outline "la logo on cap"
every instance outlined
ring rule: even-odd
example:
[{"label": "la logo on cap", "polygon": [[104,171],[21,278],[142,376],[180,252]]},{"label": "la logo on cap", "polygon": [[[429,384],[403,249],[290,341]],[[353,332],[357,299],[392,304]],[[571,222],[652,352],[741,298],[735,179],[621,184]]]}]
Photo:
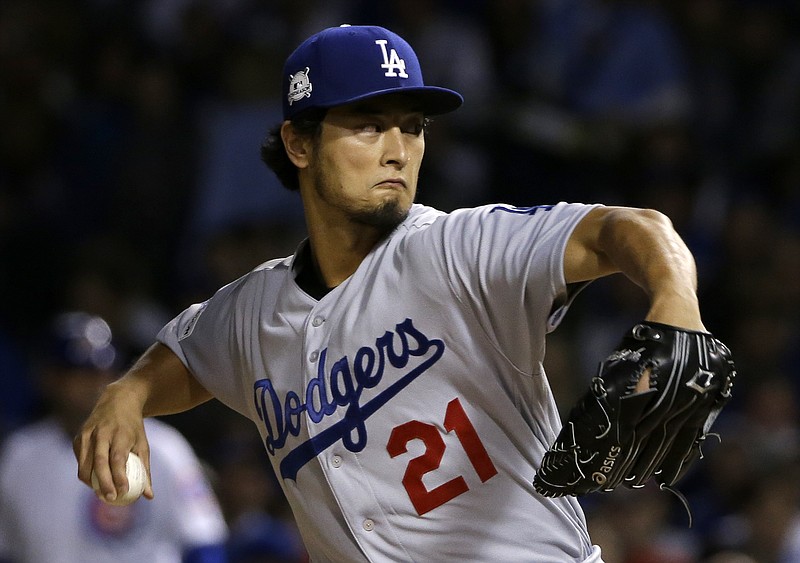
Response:
[{"label": "la logo on cap", "polygon": [[387,52],[387,48],[386,46],[388,42],[386,39],[379,39],[374,42],[381,47],[384,63],[380,66],[386,70],[385,75],[387,77],[397,77],[408,78],[408,74],[406,72],[406,62],[401,58],[399,56],[394,48]]}]

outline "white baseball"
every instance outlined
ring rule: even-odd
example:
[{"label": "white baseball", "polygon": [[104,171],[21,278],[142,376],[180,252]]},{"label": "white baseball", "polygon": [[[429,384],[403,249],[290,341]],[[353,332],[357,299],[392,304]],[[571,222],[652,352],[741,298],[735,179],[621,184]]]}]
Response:
[{"label": "white baseball", "polygon": [[[116,499],[112,501],[106,499],[103,495],[99,495],[102,500],[107,503],[118,506],[122,506],[130,504],[136,500],[142,495],[146,485],[147,479],[146,469],[141,459],[137,454],[130,452],[126,462],[126,474],[128,482],[128,492],[118,495]],[[94,471],[92,471],[91,478],[92,485],[95,491],[99,492],[99,482]]]}]

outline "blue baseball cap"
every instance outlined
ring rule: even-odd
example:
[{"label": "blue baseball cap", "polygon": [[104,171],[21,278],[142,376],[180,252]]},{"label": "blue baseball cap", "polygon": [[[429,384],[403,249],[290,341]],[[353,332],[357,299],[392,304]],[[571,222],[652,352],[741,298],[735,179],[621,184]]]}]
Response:
[{"label": "blue baseball cap", "polygon": [[409,94],[419,101],[421,111],[426,115],[439,115],[455,110],[463,103],[463,98],[459,93],[446,88],[425,85],[418,59],[410,44],[396,34],[379,26],[343,26],[324,29],[306,40],[285,60],[283,80],[283,119],[291,119],[302,111],[312,108],[329,108],[387,94],[401,92]]},{"label": "blue baseball cap", "polygon": [[82,369],[96,371],[113,370],[119,366],[120,355],[112,340],[112,332],[106,321],[100,317],[80,311],[64,312],[55,318],[50,328],[48,354],[48,361],[52,365],[68,369]]}]

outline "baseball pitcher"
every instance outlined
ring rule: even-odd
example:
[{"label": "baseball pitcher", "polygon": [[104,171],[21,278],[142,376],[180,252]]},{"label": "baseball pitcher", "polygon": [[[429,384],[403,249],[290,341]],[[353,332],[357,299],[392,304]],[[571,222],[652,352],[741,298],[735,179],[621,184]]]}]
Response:
[{"label": "baseball pitcher", "polygon": [[[286,60],[283,76],[283,122],[270,132],[261,156],[287,187],[300,193],[309,235],[290,257],[271,260],[175,317],[129,373],[107,389],[74,441],[80,479],[88,484],[93,469],[109,499],[125,491],[124,461],[130,450],[149,459],[142,418],[185,410],[214,397],[254,421],[313,561],[520,561],[550,563],[601,561],[600,549],[591,542],[577,495],[625,484],[636,487],[652,477],[670,488],[695,458],[715,416],[729,396],[734,373],[728,350],[708,333],[699,314],[694,260],[666,217],[656,211],[565,203],[521,208],[498,204],[446,213],[414,203],[428,117],[456,110],[464,100],[453,90],[424,84],[417,56],[405,40],[380,26],[345,26],[326,29],[303,42]],[[579,289],[592,280],[619,271],[638,284],[651,300],[648,312],[607,359],[563,428],[543,366],[546,335],[557,327]]]}]

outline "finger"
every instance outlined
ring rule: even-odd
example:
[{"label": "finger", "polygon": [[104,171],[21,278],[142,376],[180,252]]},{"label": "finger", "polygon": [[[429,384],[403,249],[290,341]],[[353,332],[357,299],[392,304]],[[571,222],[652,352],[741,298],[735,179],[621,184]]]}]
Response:
[{"label": "finger", "polygon": [[144,490],[143,495],[144,496],[150,500],[154,499],[154,494],[151,483],[148,476],[148,481],[146,485]]},{"label": "finger", "polygon": [[[111,445],[109,452],[109,461],[110,471],[113,482],[115,497],[123,495],[129,490],[129,484],[127,476],[127,461],[131,448],[118,442]],[[109,500],[115,500],[110,498],[106,495]]]},{"label": "finger", "polygon": [[634,393],[639,393],[647,391],[650,389],[650,380],[651,368],[648,367],[642,374],[634,390]]},{"label": "finger", "polygon": [[146,441],[133,450],[141,459],[145,465],[147,480],[143,494],[147,498],[152,500],[154,497],[154,493],[152,487],[152,478],[150,462],[150,452],[148,443]]},{"label": "finger", "polygon": [[93,440],[90,432],[86,431],[82,431],[73,438],[73,451],[77,462],[78,468],[77,474],[80,481],[91,487],[91,474],[93,466],[93,459],[91,451]]},{"label": "finger", "polygon": [[132,448],[133,440],[127,434],[118,430],[108,431],[94,430],[94,444],[92,456],[93,471],[98,483],[99,495],[109,501],[114,501],[120,495],[128,491],[128,484],[126,467],[128,455]]},{"label": "finger", "polygon": [[92,469],[91,470],[92,480],[90,481],[97,494],[110,501],[114,501],[117,496],[117,492],[114,480],[112,469],[110,465],[109,448],[110,447],[108,441],[95,438],[95,442],[91,456]]}]

